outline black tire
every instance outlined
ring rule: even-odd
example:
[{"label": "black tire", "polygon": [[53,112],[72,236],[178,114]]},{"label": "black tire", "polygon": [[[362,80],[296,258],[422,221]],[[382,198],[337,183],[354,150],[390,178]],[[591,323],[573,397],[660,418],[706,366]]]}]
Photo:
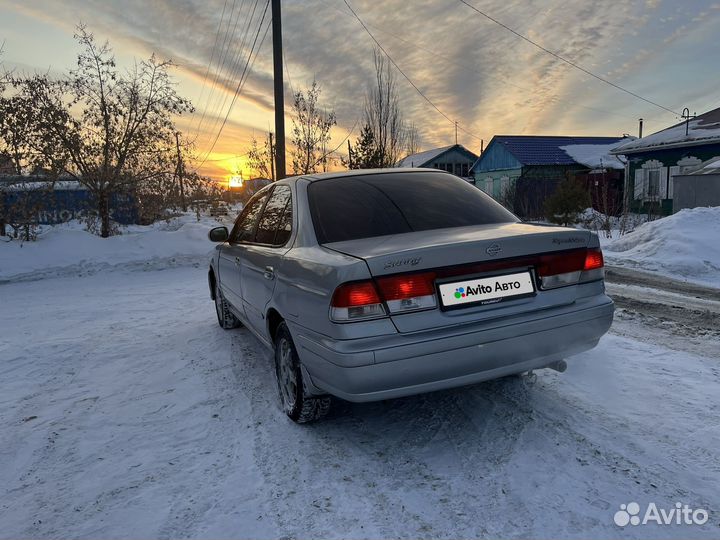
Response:
[{"label": "black tire", "polygon": [[313,396],[308,394],[304,383],[298,355],[288,328],[285,322],[281,322],[276,332],[275,339],[275,362],[279,396],[282,408],[289,418],[298,423],[306,423],[318,420],[325,416],[329,410],[332,399],[328,396]]},{"label": "black tire", "polygon": [[225,299],[218,285],[215,285],[215,303],[216,313],[219,325],[224,329],[231,329],[241,326],[240,322],[231,311],[228,303]]}]

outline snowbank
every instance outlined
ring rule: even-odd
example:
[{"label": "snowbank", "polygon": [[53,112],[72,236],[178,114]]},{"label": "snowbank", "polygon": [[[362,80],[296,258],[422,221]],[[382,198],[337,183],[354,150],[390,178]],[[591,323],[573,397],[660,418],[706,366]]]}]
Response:
[{"label": "snowbank", "polygon": [[0,282],[39,279],[47,277],[93,273],[105,269],[119,266],[134,269],[149,269],[196,264],[206,261],[213,248],[207,237],[208,230],[216,226],[229,224],[205,217],[198,221],[191,213],[167,222],[159,222],[149,226],[131,226],[124,229],[123,234],[104,239],[89,233],[77,222],[50,227],[34,242],[0,242]]},{"label": "snowbank", "polygon": [[706,207],[683,210],[671,216],[641,225],[634,231],[611,242],[604,247],[605,256],[610,264],[629,266],[648,271],[654,271],[678,279],[720,287],[720,243],[717,238],[720,227],[720,207]]}]

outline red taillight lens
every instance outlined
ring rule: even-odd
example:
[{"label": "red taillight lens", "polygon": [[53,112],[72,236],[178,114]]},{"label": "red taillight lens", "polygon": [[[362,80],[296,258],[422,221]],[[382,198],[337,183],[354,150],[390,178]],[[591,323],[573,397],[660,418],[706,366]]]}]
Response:
[{"label": "red taillight lens", "polygon": [[383,277],[377,279],[381,294],[390,313],[401,313],[436,308],[436,299],[434,283],[436,276],[434,272],[418,273]]},{"label": "red taillight lens", "polygon": [[583,269],[585,271],[598,269],[604,267],[604,261],[602,253],[600,249],[591,249],[587,250]]},{"label": "red taillight lens", "polygon": [[334,293],[331,302],[330,316],[333,321],[340,322],[346,322],[387,316],[388,312],[392,314],[422,310],[435,308],[437,304],[434,285],[435,273],[427,273],[379,277],[376,282],[368,281],[350,283],[339,286]]},{"label": "red taillight lens", "polygon": [[423,296],[433,295],[435,291],[434,288],[435,273],[423,273],[419,274],[403,275],[380,278],[377,281],[384,299],[387,301],[398,300]]},{"label": "red taillight lens", "polygon": [[335,290],[331,303],[332,307],[344,308],[361,306],[373,304],[378,304],[381,302],[377,291],[373,283],[369,281],[364,282],[358,282],[345,284],[340,286]]},{"label": "red taillight lens", "polygon": [[537,274],[541,277],[580,271],[583,269],[586,259],[587,250],[581,249],[555,254],[549,254],[540,256],[537,268]]},{"label": "red taillight lens", "polygon": [[551,289],[603,279],[603,257],[600,248],[574,250],[556,254],[541,255],[537,268],[537,273],[540,278],[542,289]]}]

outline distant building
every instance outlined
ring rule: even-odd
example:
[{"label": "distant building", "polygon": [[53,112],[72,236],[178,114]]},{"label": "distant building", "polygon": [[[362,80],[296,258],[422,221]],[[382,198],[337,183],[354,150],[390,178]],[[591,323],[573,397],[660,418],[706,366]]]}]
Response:
[{"label": "distant building", "polygon": [[692,208],[706,206],[720,206],[720,158],[713,158],[700,166],[682,173],[673,176],[673,213],[685,208]]},{"label": "distant building", "polygon": [[[65,179],[53,181],[44,176],[32,175],[25,176],[15,175],[2,175],[0,179],[0,189],[2,193],[0,213],[5,216],[7,222],[42,224],[57,224],[80,218],[95,211],[96,206],[89,191],[77,181]],[[136,199],[133,195],[113,194],[110,200],[111,219],[122,224],[131,224],[140,222]]]},{"label": "distant building", "polygon": [[681,122],[646,137],[625,143],[613,149],[612,154],[624,156],[627,161],[625,189],[628,195],[631,210],[637,212],[669,214],[673,211],[673,206],[675,177],[688,174],[720,155],[720,107],[701,115]]},{"label": "distant building", "polygon": [[616,213],[622,197],[624,163],[616,156],[610,154],[611,149],[623,141],[623,137],[521,136],[494,136],[472,168],[476,186],[525,217],[537,217],[543,214],[544,200],[554,192],[560,181],[571,176],[587,183],[595,207],[601,211],[612,207],[611,213]]},{"label": "distant building", "polygon": [[399,161],[397,167],[410,167],[433,168],[446,171],[454,174],[462,178],[472,181],[470,170],[474,162],[478,159],[477,155],[470,151],[460,144],[455,144],[410,155]]}]

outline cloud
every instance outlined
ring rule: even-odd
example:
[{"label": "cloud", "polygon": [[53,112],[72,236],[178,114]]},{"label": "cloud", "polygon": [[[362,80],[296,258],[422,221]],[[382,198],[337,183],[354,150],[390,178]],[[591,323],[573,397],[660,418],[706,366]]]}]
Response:
[{"label": "cloud", "polygon": [[[617,133],[653,108],[594,79],[528,43],[458,2],[350,0],[355,10],[402,69],[434,104],[464,129],[488,141],[495,133]],[[185,90],[195,102],[198,117],[188,125],[196,127],[200,116],[206,112],[198,143],[207,145],[223,119],[236,88],[243,59],[248,52],[238,46],[251,40],[264,2],[189,0],[126,0],[120,3],[100,0],[67,0],[62,3],[27,0],[11,4],[15,9],[36,18],[71,30],[81,19],[100,37],[110,39],[119,54],[145,56],[153,51],[178,62]],[[690,30],[689,21],[659,1],[569,3],[562,0],[516,0],[490,1],[469,0],[496,19],[568,59],[616,82],[637,73],[658,53],[656,43],[664,39],[667,47]],[[286,71],[286,99],[289,104],[292,90],[307,86],[314,78],[321,83],[323,104],[336,110],[339,125],[335,132],[338,143],[362,114],[363,97],[373,76],[373,42],[345,6],[335,0],[311,0],[284,3],[283,23]],[[272,60],[269,34],[218,145],[225,151],[246,145],[249,135],[273,123]],[[452,143],[455,127],[427,103],[398,72],[397,81],[405,116],[419,127],[425,147]],[[480,142],[460,132],[460,141],[477,151]],[[673,93],[672,86],[656,86],[653,97],[662,102],[662,92]],[[211,57],[210,81],[203,83]],[[698,13],[704,13],[713,7],[708,1]],[[218,33],[223,4],[226,12]],[[256,13],[248,25],[254,5]],[[215,78],[218,63],[223,67]]]}]

